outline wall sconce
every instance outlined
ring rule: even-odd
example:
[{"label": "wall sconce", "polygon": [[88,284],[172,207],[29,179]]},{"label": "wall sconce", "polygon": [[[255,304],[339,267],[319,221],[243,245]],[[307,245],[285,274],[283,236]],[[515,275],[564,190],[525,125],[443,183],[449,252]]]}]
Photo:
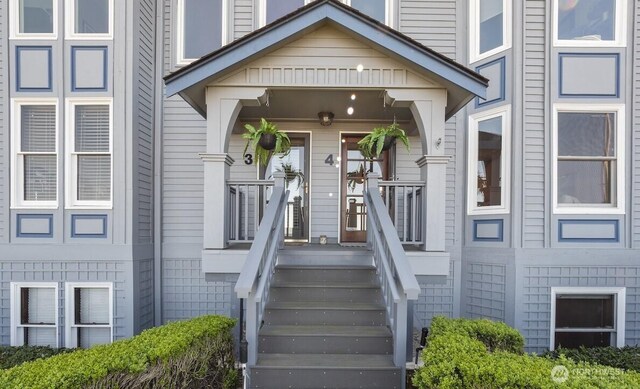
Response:
[{"label": "wall sconce", "polygon": [[324,111],[318,113],[318,117],[322,126],[330,126],[332,123],[334,116],[335,115],[331,112],[324,112]]}]

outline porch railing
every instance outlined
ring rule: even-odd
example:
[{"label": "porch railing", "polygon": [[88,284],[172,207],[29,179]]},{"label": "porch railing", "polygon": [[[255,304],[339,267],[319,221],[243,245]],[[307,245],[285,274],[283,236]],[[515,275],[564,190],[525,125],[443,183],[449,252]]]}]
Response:
[{"label": "porch railing", "polygon": [[379,181],[380,192],[384,203],[402,244],[422,244],[424,223],[423,218],[423,209],[425,189],[425,183],[422,181]]},{"label": "porch railing", "polygon": [[228,180],[227,185],[229,204],[228,203],[229,219],[227,223],[228,233],[228,243],[250,242],[253,241],[266,205],[271,197],[274,183],[272,180]]},{"label": "porch railing", "polygon": [[257,231],[255,238],[248,253],[246,261],[235,286],[235,292],[240,299],[246,299],[246,322],[247,362],[251,365],[255,365],[257,358],[257,347],[258,331],[263,317],[264,307],[268,300],[271,282],[279,249],[284,245],[284,220],[288,194],[284,187],[284,175],[281,179],[275,173],[276,182],[265,210],[264,216]]},{"label": "porch railing", "polygon": [[420,287],[413,273],[397,233],[382,198],[377,174],[369,174],[364,199],[368,211],[367,226],[367,240],[371,246],[378,275],[381,285],[389,323],[393,336],[394,362],[396,366],[401,368],[404,376],[407,357],[407,336],[409,336],[407,326],[408,300],[417,300],[420,291]]}]

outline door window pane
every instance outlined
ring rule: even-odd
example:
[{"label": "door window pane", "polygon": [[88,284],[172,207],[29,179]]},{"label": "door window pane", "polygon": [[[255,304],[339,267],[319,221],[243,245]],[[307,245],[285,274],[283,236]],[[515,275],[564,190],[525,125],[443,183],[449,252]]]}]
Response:
[{"label": "door window pane", "polygon": [[82,34],[105,34],[109,33],[109,0],[75,0],[75,15],[74,32]]},{"label": "door window pane", "polygon": [[266,23],[268,24],[290,13],[303,6],[304,6],[304,0],[266,0]]},{"label": "door window pane", "polygon": [[615,23],[616,15],[615,0],[558,0],[556,4],[558,8],[558,40],[580,40],[603,41],[611,41],[615,40]]},{"label": "door window pane", "polygon": [[477,176],[478,189],[477,194],[477,207],[501,205],[501,174],[502,146],[502,116],[478,122],[478,153]]},{"label": "door window pane", "polygon": [[20,0],[20,12],[19,33],[45,34],[49,34],[53,33],[53,0]]},{"label": "door window pane", "polygon": [[222,43],[222,0],[183,0],[184,7],[182,24],[183,26],[183,58],[188,59],[194,59],[199,58],[221,47]]},{"label": "door window pane", "polygon": [[480,54],[481,54],[496,48],[502,46],[504,40],[503,33],[504,13],[503,4],[503,0],[479,0],[479,15],[480,19],[479,23],[480,29],[479,33],[480,47]]},{"label": "door window pane", "polygon": [[387,0],[351,0],[351,6],[356,9],[365,14],[381,22],[381,23],[385,23],[386,19],[385,4]]}]

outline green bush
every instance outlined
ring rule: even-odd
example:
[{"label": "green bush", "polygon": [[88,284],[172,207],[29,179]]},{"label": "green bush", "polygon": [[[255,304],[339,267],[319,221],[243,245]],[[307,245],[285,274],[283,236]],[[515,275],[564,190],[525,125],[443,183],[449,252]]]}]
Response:
[{"label": "green bush", "polygon": [[25,362],[33,361],[37,359],[47,358],[57,354],[74,351],[70,349],[57,349],[46,346],[22,346],[18,347],[0,346],[0,370],[7,369],[21,364]]},{"label": "green bush", "polygon": [[550,351],[544,354],[545,357],[556,360],[561,354],[567,358],[577,362],[584,362],[595,363],[627,370],[631,370],[640,372],[640,346],[627,346],[622,348],[608,347],[604,347],[588,348],[582,347],[578,349],[566,349],[560,348],[554,351]]},{"label": "green bush", "polygon": [[[633,372],[626,372],[610,367],[586,363],[577,363],[562,357],[555,361],[545,358],[522,353],[520,343],[514,334],[514,330],[501,323],[495,323],[485,320],[446,319],[441,317],[433,319],[428,344],[422,354],[424,365],[414,375],[413,382],[415,386],[422,389],[429,388],[449,389],[458,388],[491,388],[510,389],[520,388],[543,389],[550,388],[640,388],[640,374]],[[567,380],[556,382],[552,378],[552,371],[556,365],[563,365],[569,373]]]},{"label": "green bush", "polygon": [[140,335],[106,345],[96,346],[86,350],[80,350],[30,362],[0,372],[0,388],[31,388],[35,389],[58,388],[234,388],[236,375],[233,354],[233,343],[230,330],[235,324],[234,320],[218,316],[204,316],[190,320],[172,323],[144,331]]}]

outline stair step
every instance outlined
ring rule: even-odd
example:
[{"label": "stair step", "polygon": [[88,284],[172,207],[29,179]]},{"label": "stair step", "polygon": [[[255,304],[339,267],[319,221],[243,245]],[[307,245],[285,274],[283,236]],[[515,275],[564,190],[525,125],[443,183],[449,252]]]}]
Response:
[{"label": "stair step", "polygon": [[269,295],[270,301],[288,301],[311,302],[316,301],[339,302],[347,301],[350,302],[382,302],[382,297],[380,287],[371,283],[356,283],[354,286],[344,282],[340,283],[317,283],[313,285],[304,285],[304,283],[284,283],[280,282],[272,286]]},{"label": "stair step", "polygon": [[276,267],[273,282],[277,283],[287,283],[292,282],[296,283],[315,282],[338,282],[361,283],[376,283],[378,279],[375,268],[371,266],[310,266],[278,265]]},{"label": "stair step", "polygon": [[286,282],[272,283],[271,287],[286,288],[341,288],[364,289],[374,288],[376,289],[380,287],[378,282],[346,282],[342,281],[330,282],[319,282],[311,281],[309,282]]},{"label": "stair step", "polygon": [[316,369],[332,368],[337,370],[340,369],[366,368],[389,369],[395,369],[391,355],[361,354],[356,355],[350,354],[259,354],[258,359],[257,366],[267,369],[271,368],[290,367]]},{"label": "stair step", "polygon": [[362,248],[344,249],[336,250],[318,248],[312,251],[302,249],[286,249],[279,252],[278,259],[278,264],[305,265],[370,265],[373,263],[371,251]]},{"label": "stair step", "polygon": [[321,354],[393,354],[393,343],[391,331],[386,326],[348,326],[314,325],[305,326],[297,325],[265,325],[259,332],[258,353],[275,353],[306,354],[311,352]]},{"label": "stair step", "polygon": [[292,302],[269,302],[266,307],[263,319],[267,325],[283,324],[300,325],[386,325],[386,312],[385,307],[378,303],[368,302]]}]

